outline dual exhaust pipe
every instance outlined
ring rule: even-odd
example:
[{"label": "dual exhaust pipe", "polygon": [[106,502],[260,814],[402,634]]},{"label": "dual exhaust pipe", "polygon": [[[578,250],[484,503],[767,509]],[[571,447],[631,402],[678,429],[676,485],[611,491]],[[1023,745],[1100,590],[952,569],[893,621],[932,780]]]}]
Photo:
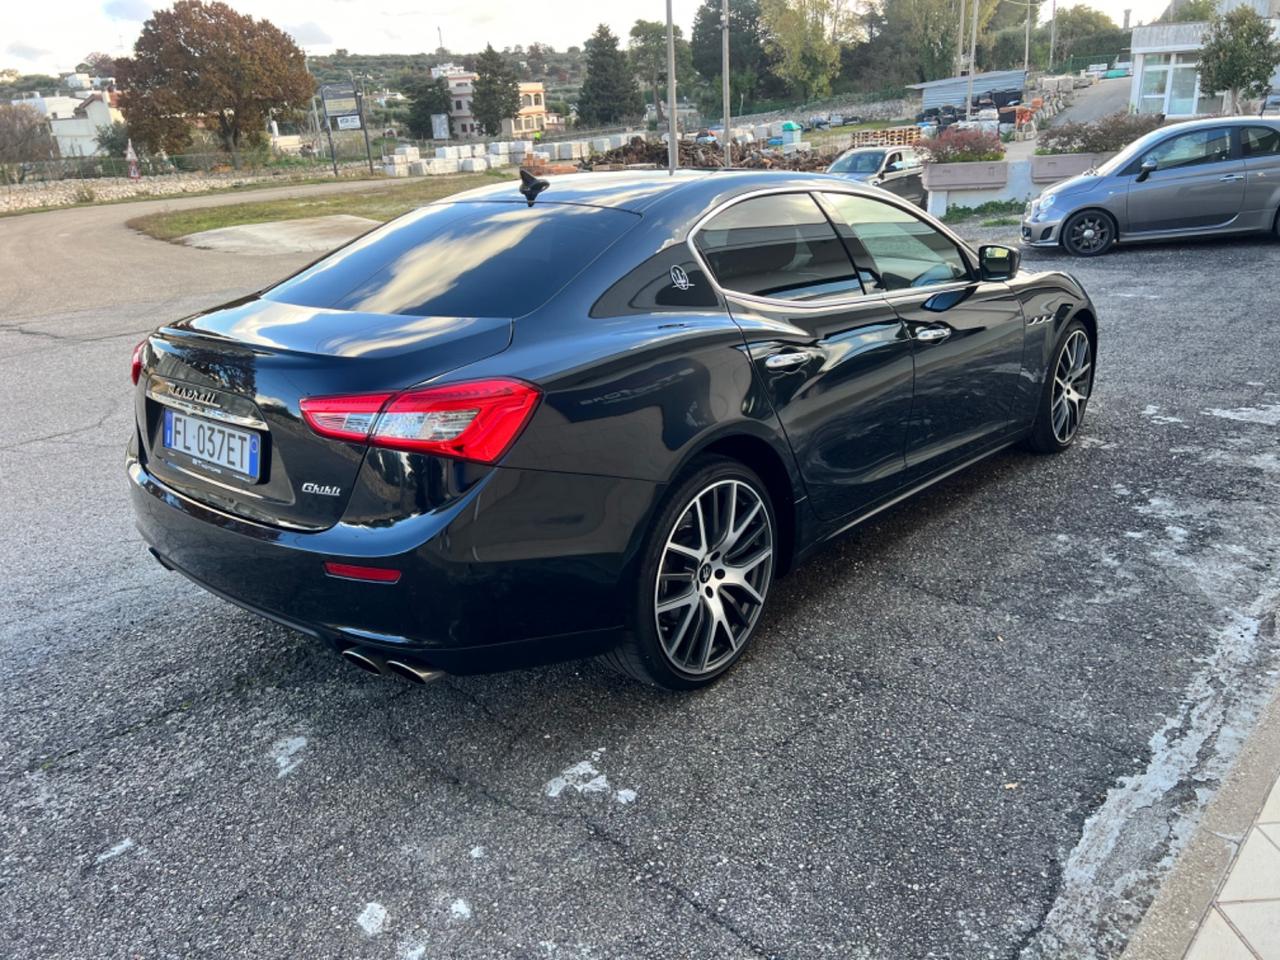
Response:
[{"label": "dual exhaust pipe", "polygon": [[341,656],[354,666],[367,672],[381,675],[392,674],[417,685],[426,685],[441,678],[445,675],[443,671],[429,669],[393,659],[380,659],[354,648],[349,648],[341,651]]}]

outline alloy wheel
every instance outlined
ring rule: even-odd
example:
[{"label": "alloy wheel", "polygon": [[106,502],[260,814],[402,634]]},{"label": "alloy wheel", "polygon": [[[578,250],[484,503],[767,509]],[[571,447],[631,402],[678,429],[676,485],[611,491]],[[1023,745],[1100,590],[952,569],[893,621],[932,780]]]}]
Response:
[{"label": "alloy wheel", "polygon": [[1070,222],[1067,226],[1067,244],[1071,251],[1083,255],[1098,253],[1108,248],[1112,240],[1113,229],[1110,220],[1101,214],[1083,214]]},{"label": "alloy wheel", "polygon": [[744,481],[728,479],[711,483],[695,495],[680,514],[663,548],[655,584],[654,615],[660,644],[671,665],[682,672],[697,676],[713,673],[736,655],[748,638],[762,610],[771,580],[774,540],[771,516],[760,493]]},{"label": "alloy wheel", "polygon": [[1055,368],[1051,410],[1052,429],[1058,442],[1064,445],[1070,442],[1080,425],[1091,388],[1091,350],[1087,334],[1078,328],[1070,334],[1062,346]]}]

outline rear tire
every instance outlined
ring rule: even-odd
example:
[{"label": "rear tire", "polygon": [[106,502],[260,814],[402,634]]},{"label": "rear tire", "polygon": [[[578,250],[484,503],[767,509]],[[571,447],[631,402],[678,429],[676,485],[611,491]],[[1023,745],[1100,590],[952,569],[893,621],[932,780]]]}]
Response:
[{"label": "rear tire", "polygon": [[1082,322],[1076,319],[1066,326],[1055,345],[1043,387],[1035,421],[1026,443],[1027,448],[1040,453],[1059,453],[1071,446],[1079,432],[1092,390],[1094,374],[1093,346]]},{"label": "rear tire", "polygon": [[1061,235],[1061,242],[1065,250],[1074,256],[1083,257],[1099,256],[1109,251],[1116,241],[1118,229],[1114,218],[1101,210],[1085,210],[1070,217],[1063,225]]},{"label": "rear tire", "polygon": [[777,524],[767,487],[757,474],[739,461],[717,456],[696,459],[660,509],[644,545],[627,639],[601,658],[607,666],[642,682],[671,690],[692,690],[707,686],[728,671],[743,656],[767,600],[776,560]]}]

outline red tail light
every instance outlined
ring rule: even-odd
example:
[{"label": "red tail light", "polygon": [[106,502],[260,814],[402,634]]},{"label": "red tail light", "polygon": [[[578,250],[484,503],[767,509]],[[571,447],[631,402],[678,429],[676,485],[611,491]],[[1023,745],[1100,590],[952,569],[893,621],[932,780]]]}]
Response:
[{"label": "red tail light", "polygon": [[324,436],[389,448],[491,463],[500,458],[523,430],[541,397],[540,391],[532,385],[512,379],[490,379],[432,387],[395,394],[374,394],[303,399],[301,406],[304,417],[314,431]]},{"label": "red tail light", "polygon": [[136,386],[139,382],[143,366],[143,354],[147,341],[144,340],[138,344],[133,351],[131,363],[131,375],[132,383]]},{"label": "red tail light", "polygon": [[338,578],[378,583],[396,584],[401,578],[401,572],[394,569],[327,561],[322,564],[327,575]]}]

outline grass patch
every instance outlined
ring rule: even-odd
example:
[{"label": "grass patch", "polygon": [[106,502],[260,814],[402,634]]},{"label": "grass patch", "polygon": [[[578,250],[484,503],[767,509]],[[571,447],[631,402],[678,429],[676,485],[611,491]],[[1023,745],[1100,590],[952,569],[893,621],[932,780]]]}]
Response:
[{"label": "grass patch", "polygon": [[[1007,219],[1009,223],[1019,223],[1021,219],[1013,219],[1015,215],[1020,216],[1025,210],[1025,201],[1011,200],[985,202],[975,207],[950,207],[943,218],[944,222],[951,223],[965,221],[981,217],[997,219]],[[1008,225],[997,223],[989,225]]]},{"label": "grass patch", "polygon": [[1015,226],[1020,224],[1020,219],[1013,217],[995,217],[997,218],[986,219],[981,222],[981,226],[988,227]]},{"label": "grass patch", "polygon": [[[161,212],[131,219],[126,226],[161,240],[170,241],[205,230],[238,225],[342,214],[354,215],[384,222],[429,202],[469,189],[492,184],[498,171],[460,176],[417,178],[389,187],[385,185],[368,189],[329,194],[320,193],[299,197]],[[501,174],[502,179],[514,178],[514,172]]]}]

